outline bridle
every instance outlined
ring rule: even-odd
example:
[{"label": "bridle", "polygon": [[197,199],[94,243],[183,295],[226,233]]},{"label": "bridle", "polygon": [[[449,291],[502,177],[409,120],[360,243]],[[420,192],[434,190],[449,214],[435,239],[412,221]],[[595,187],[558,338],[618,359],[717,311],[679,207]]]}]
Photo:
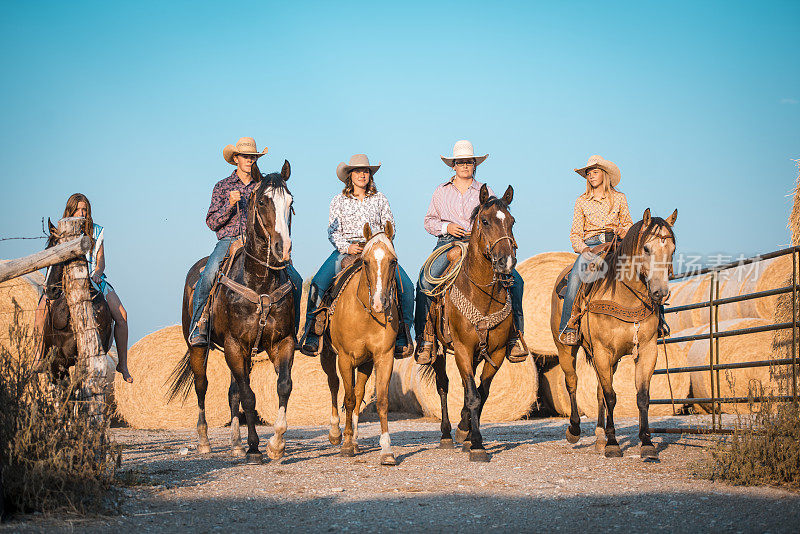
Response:
[{"label": "bridle", "polygon": [[[272,255],[271,242],[272,237],[265,224],[256,204],[253,200],[257,190],[254,190],[251,194],[251,200],[250,204],[255,212],[255,221],[257,225],[264,229],[266,236],[267,261],[264,261],[257,257],[248,250],[250,241],[246,239],[246,234],[244,234],[244,244],[243,248],[246,255],[254,261],[267,269],[265,277],[270,270],[277,271],[287,268],[288,262],[278,262],[274,264],[269,263]],[[291,228],[291,215],[293,212],[293,208],[291,208],[289,219],[289,228]],[[239,208],[237,203],[237,214]]]},{"label": "bridle", "polygon": [[[507,289],[513,284],[513,277],[509,274],[503,274],[497,273],[493,268],[493,274],[492,281],[487,284],[480,284],[475,282],[469,274],[468,269],[465,269],[465,273],[469,281],[474,285],[480,289],[484,287],[489,287],[499,283],[502,286]],[[514,237],[506,233],[490,243],[487,242],[485,250],[482,254],[485,259],[491,263],[493,263],[491,255],[497,245],[501,242],[508,240],[510,243],[515,253],[518,248],[517,243]],[[484,239],[482,225],[478,224],[478,239]],[[480,211],[476,216],[477,220],[481,215]]]},{"label": "bridle", "polygon": [[[371,307],[366,305],[360,298],[358,294],[361,286],[362,280],[366,277],[366,281],[368,296],[368,302],[372,302],[373,292],[363,259],[367,251],[372,248],[373,241],[378,236],[386,232],[377,232],[364,247],[361,254],[362,260],[362,272],[363,276],[360,276],[358,286],[356,292],[356,299],[366,312],[380,324],[380,321],[373,311]],[[386,309],[391,310],[392,303],[395,302],[397,289],[396,283],[389,282],[388,305]],[[387,323],[391,320],[391,314],[384,311]],[[400,268],[396,264],[394,271]],[[395,259],[396,262],[396,254]]]}]

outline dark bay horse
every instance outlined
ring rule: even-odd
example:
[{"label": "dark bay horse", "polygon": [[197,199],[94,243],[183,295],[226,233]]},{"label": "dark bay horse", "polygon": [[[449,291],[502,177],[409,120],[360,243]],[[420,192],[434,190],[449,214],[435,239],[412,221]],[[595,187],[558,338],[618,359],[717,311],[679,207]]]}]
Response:
[{"label": "dark bay horse", "polygon": [[[461,269],[445,296],[437,342],[453,350],[464,388],[465,400],[456,434],[456,441],[464,442],[464,449],[470,451],[470,461],[490,461],[482,440],[479,423],[482,409],[488,397],[492,380],[505,359],[508,341],[512,328],[511,297],[507,288],[516,262],[516,244],[512,230],[514,219],[508,208],[513,198],[513,188],[509,186],[501,199],[490,195],[484,183],[479,192],[479,204],[473,212],[471,232]],[[432,366],[442,407],[441,430],[441,447],[452,447],[451,430],[447,407],[448,382],[444,356],[435,357]],[[475,384],[475,371],[480,361],[485,361],[481,374],[480,387]],[[445,329],[449,329],[451,341],[447,339]]]},{"label": "dark bay horse", "polygon": [[388,222],[383,232],[373,234],[368,223],[364,225],[363,232],[366,243],[361,254],[362,267],[344,286],[336,301],[336,311],[331,318],[328,332],[330,343],[326,342],[321,357],[322,366],[327,375],[331,394],[332,410],[329,440],[334,444],[341,443],[342,437],[339,426],[337,361],[344,386],[345,426],[341,454],[352,457],[358,450],[358,411],[364,396],[366,382],[375,367],[377,409],[380,419],[381,465],[396,465],[388,430],[388,389],[394,361],[394,347],[399,325],[396,281],[397,257],[392,241],[394,234],[393,224]]},{"label": "dark bay horse", "polygon": [[[64,262],[50,266],[44,285],[45,296],[48,300],[48,310],[42,331],[36,335],[42,335],[42,355],[48,355],[49,350],[54,349],[53,358],[50,362],[50,368],[53,376],[60,379],[66,377],[69,367],[76,364],[78,352],[76,340],[71,326],[70,313],[63,289]],[[102,292],[90,290],[90,294],[102,350],[107,353],[111,346],[113,330],[113,321],[109,307]],[[46,249],[56,245],[59,236],[57,228],[48,220],[50,235]]]},{"label": "dark bay horse", "polygon": [[[255,427],[257,421],[255,395],[250,386],[250,375],[253,355],[265,350],[276,370],[279,407],[277,419],[274,424],[274,434],[268,442],[268,454],[273,460],[282,457],[285,449],[283,435],[287,429],[286,414],[288,400],[292,389],[291,370],[295,348],[294,311],[291,284],[285,269],[291,248],[290,232],[292,196],[286,184],[290,176],[290,162],[285,161],[281,172],[262,176],[255,163],[251,171],[253,179],[260,182],[248,199],[245,242],[242,254],[237,255],[229,272],[229,283],[222,277],[210,312],[209,339],[213,344],[222,348],[233,378],[230,399],[232,416],[231,423],[231,444],[234,455],[242,453],[238,414],[240,402],[245,415],[248,432],[247,461],[260,464],[262,456],[258,448],[259,440]],[[190,347],[173,374],[170,398],[187,395],[193,382],[197,394],[199,413],[197,428],[199,441],[198,453],[207,453],[211,451],[205,416],[205,397],[208,384],[206,373],[208,350],[204,347]],[[192,266],[186,277],[182,308],[183,336],[188,340],[192,309],[192,291],[206,262],[205,257]]]},{"label": "dark bay horse", "polygon": [[[650,381],[657,361],[658,306],[667,299],[669,292],[668,284],[675,247],[675,236],[672,228],[677,218],[677,209],[666,219],[652,217],[648,208],[642,219],[630,228],[619,246],[608,259],[608,268],[603,278],[596,282],[586,297],[586,310],[580,322],[581,342],[588,360],[593,364],[598,377],[598,413],[596,433],[598,450],[604,448],[605,457],[621,457],[622,453],[615,436],[613,413],[616,397],[613,387],[613,374],[621,357],[632,353],[635,359],[635,382],[639,415],[639,434],[642,458],[654,460],[659,457],[651,439],[648,418]],[[551,298],[551,328],[559,356],[559,361],[564,373],[571,406],[570,424],[566,433],[567,441],[574,444],[578,441],[581,431],[576,399],[577,379],[575,360],[579,346],[564,345],[559,340],[559,324],[563,301],[558,296],[554,288]],[[556,284],[570,270],[566,268],[557,279]]]}]

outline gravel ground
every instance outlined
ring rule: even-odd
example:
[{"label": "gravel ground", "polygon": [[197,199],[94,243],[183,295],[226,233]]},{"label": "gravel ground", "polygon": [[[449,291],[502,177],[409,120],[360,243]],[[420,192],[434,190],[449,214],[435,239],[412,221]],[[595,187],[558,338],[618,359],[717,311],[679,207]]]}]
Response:
[{"label": "gravel ground", "polygon": [[[343,458],[327,439],[327,427],[289,427],[285,458],[253,466],[229,455],[227,428],[210,431],[213,450],[211,457],[199,458],[194,451],[194,431],[149,431],[121,428],[113,430],[115,439],[123,445],[123,467],[140,475],[151,484],[126,489],[120,515],[80,519],[27,516],[0,526],[0,532],[134,532],[190,531],[198,533],[247,529],[262,531],[373,532],[400,529],[407,531],[532,531],[597,532],[638,530],[736,532],[800,532],[800,494],[773,488],[743,488],[694,479],[690,473],[691,463],[701,458],[713,438],[705,436],[655,435],[661,461],[644,463],[639,457],[636,420],[621,420],[616,423],[624,458],[608,459],[594,452],[593,422],[583,421],[583,437],[575,446],[565,442],[566,419],[547,419],[483,425],[490,464],[471,463],[461,450],[438,450],[438,422],[422,419],[398,419],[395,414],[389,425],[398,466],[379,466],[378,422],[361,422],[361,453],[354,458]],[[652,425],[698,425],[697,417],[652,418]],[[262,452],[272,428],[258,427]]]}]

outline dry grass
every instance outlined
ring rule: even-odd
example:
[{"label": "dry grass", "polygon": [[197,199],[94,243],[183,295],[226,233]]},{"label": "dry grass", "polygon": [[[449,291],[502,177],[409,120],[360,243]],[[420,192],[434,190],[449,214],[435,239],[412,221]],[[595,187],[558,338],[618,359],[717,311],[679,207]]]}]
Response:
[{"label": "dry grass", "polygon": [[0,346],[0,454],[2,461],[2,479],[6,508],[12,511],[27,512],[35,511],[48,512],[60,511],[83,514],[108,511],[116,506],[109,491],[113,478],[117,454],[107,432],[108,418],[88,417],[86,404],[75,399],[82,379],[78,374],[59,382],[53,382],[49,376],[39,375],[32,371],[31,358],[33,339],[29,327],[22,324],[22,310],[18,308],[16,318],[8,328],[9,346]]}]

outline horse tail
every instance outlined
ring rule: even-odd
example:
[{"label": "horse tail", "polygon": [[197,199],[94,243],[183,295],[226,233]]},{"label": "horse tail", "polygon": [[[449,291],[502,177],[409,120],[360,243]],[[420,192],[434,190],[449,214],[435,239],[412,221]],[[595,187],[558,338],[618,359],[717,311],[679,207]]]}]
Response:
[{"label": "horse tail", "polygon": [[[190,361],[190,352],[188,349],[171,373],[167,381],[170,385],[167,395],[167,403],[172,402],[175,398],[180,398],[182,402],[185,402],[195,381]],[[206,352],[205,357],[207,361],[208,353]]]}]

